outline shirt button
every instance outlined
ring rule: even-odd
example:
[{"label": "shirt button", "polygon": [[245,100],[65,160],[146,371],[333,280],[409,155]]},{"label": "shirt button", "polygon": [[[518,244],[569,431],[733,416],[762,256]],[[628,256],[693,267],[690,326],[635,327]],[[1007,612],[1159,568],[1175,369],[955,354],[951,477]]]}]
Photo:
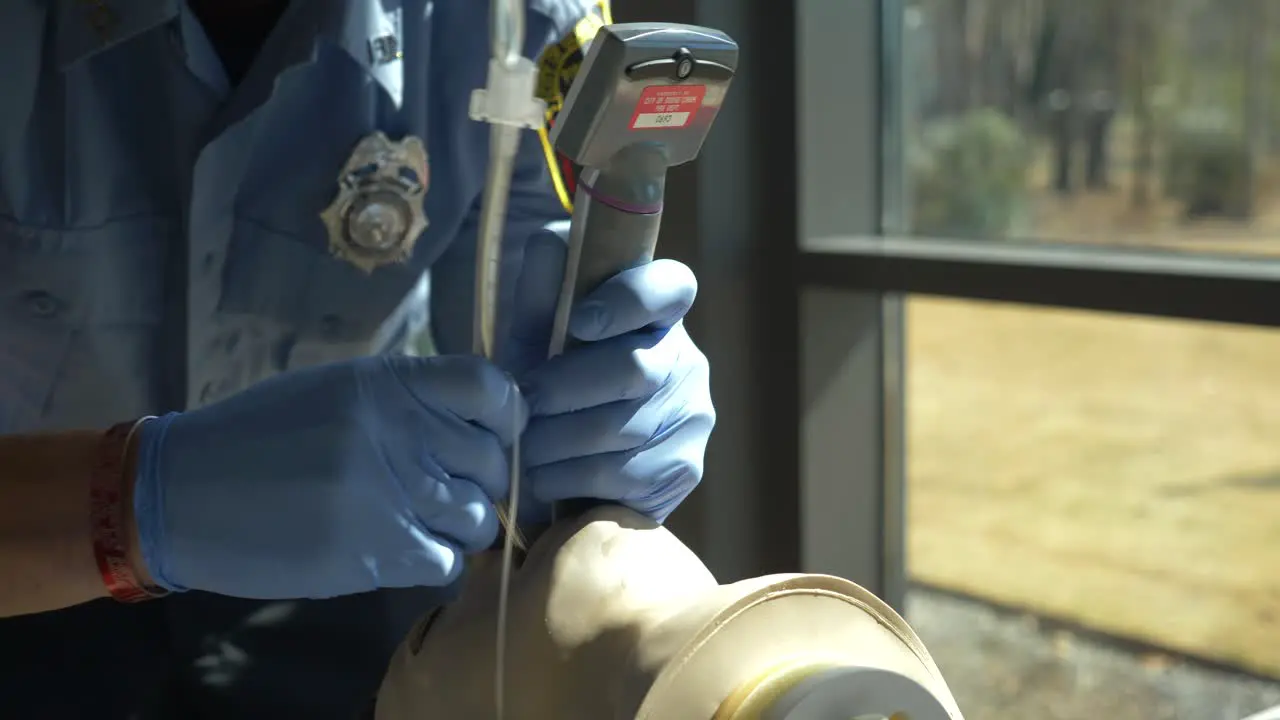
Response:
[{"label": "shirt button", "polygon": [[23,301],[32,316],[42,318],[51,318],[59,314],[62,304],[53,296],[43,291],[29,291],[23,295]]},{"label": "shirt button", "polygon": [[327,314],[320,318],[319,325],[319,329],[322,336],[328,338],[333,338],[340,332],[342,325],[342,321],[340,317],[334,314]]}]

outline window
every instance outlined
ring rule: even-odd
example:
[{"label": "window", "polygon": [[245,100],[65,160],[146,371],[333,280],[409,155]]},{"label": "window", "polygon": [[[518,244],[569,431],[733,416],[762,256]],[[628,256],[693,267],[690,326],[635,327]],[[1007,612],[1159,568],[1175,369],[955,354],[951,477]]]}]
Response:
[{"label": "window", "polygon": [[898,66],[909,227],[913,233],[935,237],[1063,241],[1163,247],[1177,250],[1277,255],[1280,249],[1280,99],[1273,80],[1280,71],[1280,6],[1265,0],[907,0],[902,7],[902,61]]},{"label": "window", "polygon": [[[899,43],[888,47],[885,137],[892,138],[883,180],[897,178],[901,198],[885,193],[888,229],[933,243],[887,237],[880,250],[903,261],[881,289],[931,293],[909,296],[904,320],[907,578],[916,584],[908,614],[935,648],[968,714],[1077,717],[1240,717],[1280,702],[1279,667],[1274,650],[1280,630],[1280,455],[1280,330],[1084,311],[1076,308],[1274,324],[1227,308],[1270,305],[1240,298],[1247,287],[1274,298],[1277,279],[1248,275],[1265,271],[1256,256],[1280,255],[1280,184],[1275,183],[1280,107],[1269,87],[1280,59],[1269,47],[1280,34],[1280,8],[1263,0],[1084,0],[904,0],[883,5]],[[1240,264],[1213,268],[1185,254],[1255,256]]]},{"label": "window", "polygon": [[[880,0],[874,3],[800,3],[800,273],[805,382],[803,470],[811,567],[849,572],[907,609],[970,717],[1239,718],[1280,703],[1280,667],[1265,652],[1278,641],[1280,495],[1270,468],[1280,468],[1280,371],[1280,284],[1280,234],[1272,167],[1280,110],[1268,85],[1280,23],[1280,6],[1265,0]],[[869,549],[860,535],[869,503],[878,503],[880,542]],[[829,506],[858,517],[845,525]],[[838,537],[844,561],[825,547]]]}]

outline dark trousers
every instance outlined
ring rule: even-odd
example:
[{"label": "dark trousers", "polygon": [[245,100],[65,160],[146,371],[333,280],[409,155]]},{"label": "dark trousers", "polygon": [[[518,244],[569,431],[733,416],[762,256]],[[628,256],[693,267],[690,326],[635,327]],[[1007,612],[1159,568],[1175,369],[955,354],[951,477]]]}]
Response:
[{"label": "dark trousers", "polygon": [[262,602],[238,600],[201,593],[187,593],[133,606],[102,600],[56,612],[0,620],[0,717],[15,720],[270,720],[301,718],[308,720],[352,720],[366,714],[391,655],[418,616],[453,597],[452,590],[416,589],[380,592],[321,601]]}]

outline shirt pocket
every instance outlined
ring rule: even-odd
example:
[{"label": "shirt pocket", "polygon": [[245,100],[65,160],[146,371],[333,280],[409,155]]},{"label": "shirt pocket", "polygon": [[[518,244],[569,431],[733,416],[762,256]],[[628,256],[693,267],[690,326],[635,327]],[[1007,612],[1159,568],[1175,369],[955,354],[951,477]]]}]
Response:
[{"label": "shirt pocket", "polygon": [[135,405],[139,395],[150,391],[152,331],[159,324],[162,310],[164,241],[167,223],[149,218],[117,221],[87,229],[53,229],[28,226],[0,217],[0,433],[41,429],[65,414],[54,399],[60,384],[79,389],[64,394],[67,403],[103,407]]},{"label": "shirt pocket", "polygon": [[419,283],[421,272],[409,264],[398,263],[381,266],[368,273],[331,253],[318,216],[314,227],[300,233],[275,230],[253,219],[241,217],[235,221],[224,266],[218,313],[228,318],[239,318],[270,328],[273,334],[286,339],[283,366],[293,368],[354,357],[381,351],[393,343],[391,334],[397,324],[397,312]]}]

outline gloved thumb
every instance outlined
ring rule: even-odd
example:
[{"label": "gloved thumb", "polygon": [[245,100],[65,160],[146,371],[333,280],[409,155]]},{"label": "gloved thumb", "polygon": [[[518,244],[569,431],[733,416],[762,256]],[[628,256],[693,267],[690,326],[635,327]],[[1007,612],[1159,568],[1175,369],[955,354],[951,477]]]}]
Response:
[{"label": "gloved thumb", "polygon": [[509,344],[503,351],[504,365],[518,378],[546,360],[567,257],[568,227],[567,222],[541,230],[528,240],[516,285],[515,300],[511,318]]},{"label": "gloved thumb", "polygon": [[624,271],[610,278],[575,304],[569,322],[569,332],[578,340],[589,342],[607,339],[648,328],[665,330],[679,322],[691,308],[697,293],[697,281],[691,269],[676,260],[659,259]]}]

